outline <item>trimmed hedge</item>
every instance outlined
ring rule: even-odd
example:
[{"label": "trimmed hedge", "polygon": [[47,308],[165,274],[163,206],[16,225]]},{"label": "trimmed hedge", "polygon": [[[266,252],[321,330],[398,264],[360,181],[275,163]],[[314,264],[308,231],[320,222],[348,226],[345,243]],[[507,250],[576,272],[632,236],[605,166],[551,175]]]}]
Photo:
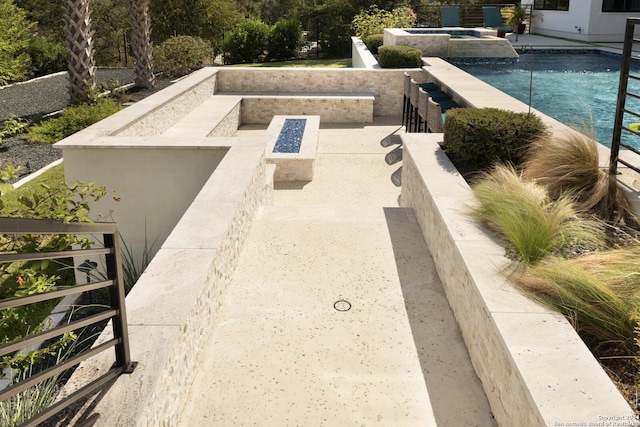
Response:
[{"label": "trimmed hedge", "polygon": [[407,46],[389,45],[384,45],[379,47],[378,52],[378,63],[383,68],[418,68],[422,66],[422,53],[420,49]]},{"label": "trimmed hedge", "polygon": [[507,162],[517,165],[521,163],[526,150],[531,142],[546,133],[547,129],[539,117],[533,114],[519,113],[493,108],[461,108],[448,111],[444,126],[444,140],[443,145],[446,153],[456,162],[462,163],[470,169],[481,170],[489,167],[498,162]]},{"label": "trimmed hedge", "polygon": [[384,35],[382,34],[372,34],[367,37],[362,41],[364,42],[366,46],[373,55],[377,55],[378,53],[379,47],[383,45],[383,39]]}]

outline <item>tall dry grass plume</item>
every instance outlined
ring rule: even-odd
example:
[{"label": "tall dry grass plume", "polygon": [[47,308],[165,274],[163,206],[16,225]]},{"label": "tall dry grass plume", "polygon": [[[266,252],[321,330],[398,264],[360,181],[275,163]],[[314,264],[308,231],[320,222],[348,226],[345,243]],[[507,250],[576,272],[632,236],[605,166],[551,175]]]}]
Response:
[{"label": "tall dry grass plume", "polygon": [[472,185],[472,189],[480,204],[470,213],[475,218],[503,236],[511,243],[522,261],[528,264],[535,264],[549,254],[559,252],[570,246],[578,246],[596,249],[604,245],[604,234],[599,223],[578,216],[571,200],[563,196],[555,200],[550,200],[545,187],[533,182],[524,181],[516,170],[512,166],[497,165],[490,171],[482,174],[478,180]]},{"label": "tall dry grass plume", "polygon": [[607,170],[599,166],[599,158],[597,142],[593,137],[592,131],[586,130],[587,135],[574,130],[542,136],[531,144],[522,167],[522,175],[525,180],[531,180],[547,188],[550,197],[555,198],[568,195],[573,198],[577,209],[582,212],[594,214],[604,220],[631,225],[640,225],[640,220],[622,191],[617,185],[615,177],[610,176]]}]

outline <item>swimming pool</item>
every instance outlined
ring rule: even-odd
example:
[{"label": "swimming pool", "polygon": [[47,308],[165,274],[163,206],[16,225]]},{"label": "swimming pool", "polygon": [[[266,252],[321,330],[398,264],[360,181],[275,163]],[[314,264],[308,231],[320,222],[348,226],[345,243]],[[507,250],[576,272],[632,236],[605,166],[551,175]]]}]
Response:
[{"label": "swimming pool", "polygon": [[[597,51],[582,51],[571,53],[565,51],[561,53],[539,52],[532,53],[522,53],[516,62],[509,64],[483,63],[467,64],[457,61],[453,63],[467,72],[525,103],[529,103],[530,68],[533,64],[532,107],[566,124],[579,128],[585,124],[593,123],[597,140],[610,147],[615,114],[621,56]],[[640,111],[640,102],[628,97],[626,106],[634,111]],[[640,138],[627,134],[625,141],[640,148]],[[629,81],[629,89],[636,93],[640,93],[640,83]],[[635,120],[631,116],[625,119],[625,125]],[[635,72],[640,72],[640,67]]]}]

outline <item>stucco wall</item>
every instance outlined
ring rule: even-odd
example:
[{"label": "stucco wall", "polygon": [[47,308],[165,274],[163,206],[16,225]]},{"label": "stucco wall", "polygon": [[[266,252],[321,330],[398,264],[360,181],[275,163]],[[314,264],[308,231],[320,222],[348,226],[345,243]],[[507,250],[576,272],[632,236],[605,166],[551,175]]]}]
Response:
[{"label": "stucco wall", "polygon": [[83,181],[92,181],[99,185],[105,185],[111,195],[92,205],[92,214],[117,222],[125,243],[137,254],[141,253],[144,247],[145,231],[149,244],[155,243],[154,254],[178,222],[206,181],[219,164],[228,150],[221,148],[200,149],[196,148],[181,149],[156,147],[147,149],[115,147],[97,148],[89,149],[78,147],[63,150],[66,182]]},{"label": "stucco wall", "polygon": [[595,42],[622,42],[624,38],[626,18],[639,14],[626,12],[602,12],[602,0],[587,0],[581,1],[571,0],[569,11],[533,10],[533,19],[530,32],[541,34]]}]

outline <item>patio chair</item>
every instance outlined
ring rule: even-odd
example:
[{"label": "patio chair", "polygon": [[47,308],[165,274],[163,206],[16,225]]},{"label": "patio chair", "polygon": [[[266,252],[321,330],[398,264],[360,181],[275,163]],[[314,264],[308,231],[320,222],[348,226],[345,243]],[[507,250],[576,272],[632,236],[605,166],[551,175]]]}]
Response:
[{"label": "patio chair", "polygon": [[406,128],[409,117],[410,111],[410,100],[411,80],[411,76],[406,72],[404,72],[404,91],[403,106],[402,123]]},{"label": "patio chair", "polygon": [[503,19],[499,7],[487,6],[483,6],[482,9],[483,15],[484,27],[493,28],[503,28],[504,26]]},{"label": "patio chair", "polygon": [[428,130],[427,122],[428,118],[428,99],[431,98],[436,102],[452,100],[448,94],[440,90],[438,86],[432,83],[427,84],[419,85],[418,102],[418,111],[417,132],[427,132]]},{"label": "patio chair", "polygon": [[448,7],[444,5],[441,9],[441,27],[460,27],[460,15],[458,6],[452,6]]},{"label": "patio chair", "polygon": [[428,98],[427,117],[427,131],[434,133],[442,133],[443,131],[444,118],[446,111],[452,108],[457,108],[461,107],[453,100],[445,100],[437,101],[430,97]]},{"label": "patio chair", "polygon": [[410,104],[410,109],[408,122],[408,126],[406,126],[406,132],[416,132],[418,117],[419,119],[418,110],[418,101],[419,87],[417,82],[413,78],[411,79],[410,96],[409,100]]},{"label": "patio chair", "polygon": [[[410,85],[409,106],[408,119],[406,119],[405,128],[407,132],[418,132],[421,126],[420,101],[419,91],[421,89],[426,92],[430,93],[435,91],[439,91],[439,87],[435,83],[423,82],[418,83],[414,79],[410,79]],[[421,108],[427,107],[425,106]]]}]

